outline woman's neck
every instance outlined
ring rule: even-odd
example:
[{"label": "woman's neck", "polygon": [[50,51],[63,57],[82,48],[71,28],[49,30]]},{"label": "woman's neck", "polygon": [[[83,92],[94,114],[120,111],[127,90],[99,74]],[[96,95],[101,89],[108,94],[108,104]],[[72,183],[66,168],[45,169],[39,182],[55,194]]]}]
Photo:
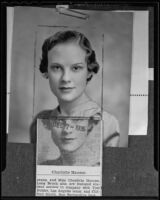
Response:
[{"label": "woman's neck", "polygon": [[60,109],[62,114],[68,116],[72,114],[72,112],[77,106],[82,104],[90,100],[88,96],[84,93],[80,96],[80,97],[72,101],[68,101],[67,103],[67,101],[63,101],[59,100]]},{"label": "woman's neck", "polygon": [[98,162],[95,160],[95,156],[94,153],[87,147],[88,146],[84,144],[83,146],[82,146],[77,150],[73,152],[61,152],[61,156],[63,164],[63,165],[70,166],[87,166],[85,165],[90,166],[94,165]]}]

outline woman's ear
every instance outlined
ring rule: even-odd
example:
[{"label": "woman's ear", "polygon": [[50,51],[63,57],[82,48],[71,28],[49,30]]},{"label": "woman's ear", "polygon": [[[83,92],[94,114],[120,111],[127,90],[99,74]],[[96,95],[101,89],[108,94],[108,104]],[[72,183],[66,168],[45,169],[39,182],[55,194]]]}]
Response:
[{"label": "woman's ear", "polygon": [[43,77],[47,79],[48,79],[48,72],[46,72],[42,74]]},{"label": "woman's ear", "polygon": [[93,77],[93,72],[88,72],[87,79],[87,83],[90,79],[91,81],[92,75]]}]

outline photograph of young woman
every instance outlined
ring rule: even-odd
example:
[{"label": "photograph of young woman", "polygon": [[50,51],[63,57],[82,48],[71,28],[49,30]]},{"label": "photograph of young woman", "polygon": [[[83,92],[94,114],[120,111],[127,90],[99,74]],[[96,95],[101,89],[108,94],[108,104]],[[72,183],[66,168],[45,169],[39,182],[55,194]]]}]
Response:
[{"label": "photograph of young woman", "polygon": [[[101,134],[101,124],[98,118],[88,118],[90,119],[84,118],[79,118],[73,117],[75,118],[54,118],[48,119],[38,119],[38,128],[39,130],[37,134],[37,165],[54,165],[77,166],[100,166],[101,160],[101,153],[102,149],[101,140],[102,135]],[[48,129],[51,134],[51,139],[57,147],[59,151],[59,156],[55,157],[41,161],[41,157],[44,152],[45,151],[41,152],[41,146],[45,139],[44,134],[45,136]],[[93,132],[93,127],[96,125],[96,127]],[[53,147],[55,149],[54,144]]]},{"label": "photograph of young woman", "polygon": [[[98,73],[100,67],[96,59],[96,54],[91,45],[90,41],[86,38],[84,34],[74,30],[68,30],[66,31],[60,31],[51,36],[44,41],[42,48],[42,57],[39,69],[42,74],[45,78],[49,80],[50,88],[52,92],[57,98],[59,105],[55,109],[51,110],[45,110],[37,114],[32,123],[30,129],[31,142],[36,142],[36,120],[39,118],[46,118],[50,119],[52,117],[78,117],[82,118],[89,117],[87,118],[100,117],[103,125],[103,145],[106,147],[118,147],[120,135],[119,126],[118,120],[111,114],[104,110],[92,99],[87,95],[85,90],[87,86],[91,80],[94,74]],[[94,124],[95,128],[98,125]]]}]

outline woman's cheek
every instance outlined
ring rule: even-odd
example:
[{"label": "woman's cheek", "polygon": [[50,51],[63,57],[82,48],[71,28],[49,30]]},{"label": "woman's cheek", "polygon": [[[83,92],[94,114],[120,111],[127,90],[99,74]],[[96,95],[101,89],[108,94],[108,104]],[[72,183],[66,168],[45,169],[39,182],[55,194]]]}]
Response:
[{"label": "woman's cheek", "polygon": [[54,141],[57,146],[60,142],[61,138],[62,128],[52,128],[52,138]]},{"label": "woman's cheek", "polygon": [[87,79],[87,73],[82,73],[81,75],[80,73],[78,77],[75,76],[74,82],[76,82],[78,86],[82,87],[80,88],[85,88],[86,87]]},{"label": "woman's cheek", "polygon": [[58,82],[59,84],[58,80],[51,78],[49,80],[49,84],[52,92],[55,94],[57,93],[58,87]]},{"label": "woman's cheek", "polygon": [[86,132],[85,127],[82,127],[85,129],[82,131],[76,131],[77,138],[79,145],[83,144],[85,142],[87,135],[87,130]]}]

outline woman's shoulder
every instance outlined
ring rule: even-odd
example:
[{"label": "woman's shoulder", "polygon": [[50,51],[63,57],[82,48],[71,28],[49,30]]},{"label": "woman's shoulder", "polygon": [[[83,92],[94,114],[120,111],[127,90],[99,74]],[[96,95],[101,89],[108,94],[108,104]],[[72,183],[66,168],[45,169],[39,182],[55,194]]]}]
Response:
[{"label": "woman's shoulder", "polygon": [[36,138],[37,124],[37,119],[49,119],[52,114],[56,112],[56,107],[54,110],[48,109],[50,110],[45,110],[41,111],[35,115],[32,121],[30,127],[30,131],[29,129],[30,133],[30,139],[31,143],[35,143],[36,142]]},{"label": "woman's shoulder", "polygon": [[52,116],[56,116],[57,114],[57,107],[54,109],[43,110],[39,112],[34,116],[33,121],[37,120],[38,118],[43,119],[48,119]]},{"label": "woman's shoulder", "polygon": [[53,110],[49,109],[51,110],[45,110],[41,111],[35,115],[34,119],[41,118],[49,118],[51,114],[55,109]]},{"label": "woman's shoulder", "polygon": [[91,110],[87,109],[91,112],[86,113],[90,116],[97,117],[101,119],[102,120],[103,128],[103,143],[105,147],[117,147],[119,145],[120,137],[120,133],[119,122],[115,116],[109,112],[104,109],[101,108],[98,104],[93,101],[91,101],[90,103],[89,101],[90,109]]},{"label": "woman's shoulder", "polygon": [[103,111],[102,116],[102,118],[106,125],[111,128],[111,127],[116,129],[117,132],[119,132],[119,123],[117,118],[112,114],[106,111]]},{"label": "woman's shoulder", "polygon": [[104,137],[104,144],[105,148],[107,146],[113,146],[111,147],[115,146],[115,147],[119,145],[120,133],[119,122],[116,117],[112,114],[106,111],[103,111],[103,116],[102,114],[103,118],[102,116],[103,121]]}]

